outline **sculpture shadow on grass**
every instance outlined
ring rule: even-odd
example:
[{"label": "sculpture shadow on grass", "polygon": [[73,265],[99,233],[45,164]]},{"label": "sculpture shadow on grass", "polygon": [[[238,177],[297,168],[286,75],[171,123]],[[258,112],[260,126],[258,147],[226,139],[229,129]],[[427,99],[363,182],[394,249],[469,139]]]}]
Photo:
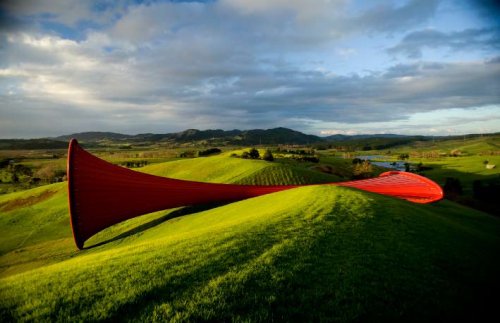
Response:
[{"label": "sculpture shadow on grass", "polygon": [[169,220],[180,217],[208,210],[222,206],[231,203],[229,202],[220,202],[216,203],[213,203],[201,205],[187,206],[168,213],[160,217],[139,225],[133,228],[121,233],[116,236],[94,244],[89,246],[84,247],[84,250],[88,250],[114,242],[142,232],[159,225]]}]

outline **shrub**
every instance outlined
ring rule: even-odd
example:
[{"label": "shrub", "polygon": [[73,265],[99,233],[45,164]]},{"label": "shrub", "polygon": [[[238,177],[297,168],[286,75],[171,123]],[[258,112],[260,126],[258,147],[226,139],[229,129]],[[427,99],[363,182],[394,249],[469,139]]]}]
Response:
[{"label": "shrub", "polygon": [[362,162],[355,164],[353,171],[353,178],[356,179],[360,179],[369,178],[373,176],[373,168],[370,162],[366,160]]},{"label": "shrub", "polygon": [[206,150],[200,151],[198,151],[198,156],[207,156],[215,154],[218,154],[222,152],[221,149],[217,148],[211,148]]},{"label": "shrub", "polygon": [[263,156],[263,160],[270,161],[270,162],[274,160],[274,157],[272,153],[269,149],[267,149],[264,154]]},{"label": "shrub", "polygon": [[54,167],[51,165],[47,165],[39,169],[34,173],[34,177],[40,178],[42,180],[47,182],[51,182],[55,177],[56,173]]},{"label": "shrub", "polygon": [[198,157],[198,152],[196,151],[183,151],[185,152],[181,152],[179,155],[180,158],[191,158]]},{"label": "shrub", "polygon": [[251,148],[249,152],[249,157],[252,159],[258,159],[260,156],[259,151],[257,149],[253,148]]},{"label": "shrub", "polygon": [[319,162],[319,158],[315,156],[300,156],[298,157],[293,157],[293,159],[304,162],[310,162],[317,163]]},{"label": "shrub", "polygon": [[399,159],[404,160],[409,158],[409,154],[407,153],[402,153],[404,154],[400,154],[398,157]]},{"label": "shrub", "polygon": [[359,164],[363,162],[363,160],[359,158],[355,158],[352,160],[352,164],[357,165],[355,164]]}]

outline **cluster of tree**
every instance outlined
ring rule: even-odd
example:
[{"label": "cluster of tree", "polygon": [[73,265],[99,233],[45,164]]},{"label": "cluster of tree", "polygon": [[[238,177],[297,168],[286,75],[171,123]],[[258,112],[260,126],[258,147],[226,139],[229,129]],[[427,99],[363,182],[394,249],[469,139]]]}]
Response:
[{"label": "cluster of tree", "polygon": [[8,166],[14,162],[13,160],[9,159],[2,159],[4,160],[0,160],[0,169],[2,169]]},{"label": "cluster of tree", "polygon": [[270,162],[274,161],[274,157],[272,153],[269,149],[267,149],[264,154],[262,158],[263,160],[270,161]]},{"label": "cluster of tree", "polygon": [[126,168],[131,168],[142,167],[148,165],[148,161],[146,160],[142,160],[138,161],[128,161],[120,164],[123,166],[128,167]]},{"label": "cluster of tree", "polygon": [[66,180],[66,171],[61,169],[56,169],[54,165],[48,164],[38,169],[34,170],[26,165],[11,163],[5,166],[5,163],[0,163],[2,166],[0,170],[0,182],[16,184],[36,185],[42,182],[45,183],[52,183],[64,181]]},{"label": "cluster of tree", "polygon": [[334,142],[333,145],[329,145],[329,148],[334,148],[340,151],[357,151],[361,150],[365,151],[372,150],[382,150],[390,148],[397,146],[405,145],[418,140],[418,141],[427,140],[427,138],[419,136],[411,137],[401,137],[398,136],[394,137],[380,137],[358,138],[347,138],[344,140]]},{"label": "cluster of tree", "polygon": [[384,139],[373,140],[376,141],[372,143],[368,143],[363,145],[361,150],[365,151],[372,150],[381,150],[389,148],[406,144],[410,143],[413,139],[402,139],[386,138],[382,138]]},{"label": "cluster of tree", "polygon": [[[252,147],[249,151],[245,151],[239,156],[235,153],[231,154],[231,157],[236,157],[240,157],[244,159],[259,159],[261,158],[260,154],[258,150]],[[270,162],[274,161],[274,157],[272,153],[268,148],[263,155],[262,159]]]},{"label": "cluster of tree", "polygon": [[291,158],[298,161],[305,162],[309,162],[318,163],[319,159],[317,155],[315,155],[316,151],[312,148],[302,148],[278,147],[277,152],[281,153],[290,154],[292,155]]},{"label": "cluster of tree", "polygon": [[315,154],[315,150],[312,148],[304,148],[300,149],[296,148],[291,148],[283,147],[279,146],[277,149],[277,152],[282,153],[294,154],[301,155],[313,155]]},{"label": "cluster of tree", "polygon": [[210,148],[205,150],[199,151],[198,152],[198,156],[207,156],[221,153],[222,151],[221,149],[217,148]]},{"label": "cluster of tree", "polygon": [[63,141],[48,139],[0,139],[0,149],[17,150],[47,149],[66,149],[68,145],[67,141]]},{"label": "cluster of tree", "polygon": [[440,151],[434,150],[432,151],[428,151],[422,152],[414,151],[410,152],[410,156],[413,158],[438,158],[444,155],[446,155],[445,154],[438,152]]},{"label": "cluster of tree", "polygon": [[421,162],[416,165],[416,171],[418,172],[422,172],[428,170],[432,170],[432,167],[427,166],[423,165],[423,163]]},{"label": "cluster of tree", "polygon": [[484,211],[488,212],[492,214],[500,215],[500,205],[498,202],[498,198],[500,195],[500,177],[486,180],[477,180],[473,181],[473,196],[475,200],[479,202],[476,207]]},{"label": "cluster of tree", "polygon": [[28,167],[22,164],[9,163],[6,165],[2,162],[2,170],[1,174],[0,181],[6,183],[12,183],[29,182],[33,175],[33,171]]},{"label": "cluster of tree", "polygon": [[241,158],[246,159],[259,159],[260,155],[259,151],[257,149],[253,148],[251,148],[250,151],[244,151],[241,156]]},{"label": "cluster of tree", "polygon": [[500,195],[500,179],[495,179],[497,180],[493,180],[485,181],[477,180],[473,181],[473,196],[477,199],[482,201],[493,202],[497,202],[498,198]]},{"label": "cluster of tree", "polygon": [[319,162],[319,158],[316,156],[293,156],[295,157],[291,157],[295,160],[303,162],[310,162],[317,163]]},{"label": "cluster of tree", "polygon": [[498,196],[500,196],[500,177],[489,178],[484,180],[474,180],[472,183],[472,197],[463,194],[463,188],[461,182],[458,178],[451,177],[447,177],[443,186],[444,196],[448,199],[468,206],[477,209],[496,215],[500,215],[500,205],[498,202]]},{"label": "cluster of tree", "polygon": [[448,177],[445,179],[445,183],[443,187],[443,191],[446,198],[452,200],[457,200],[459,196],[463,194],[463,189],[460,180],[457,178],[452,177]]},{"label": "cluster of tree", "polygon": [[500,155],[500,150],[485,150],[487,151],[480,152],[479,155],[487,155],[496,156]]},{"label": "cluster of tree", "polygon": [[190,151],[184,151],[179,154],[178,157],[183,158],[193,158],[198,157],[198,152],[193,150],[188,150]]},{"label": "cluster of tree", "polygon": [[408,157],[410,157],[408,153],[403,153],[401,154],[397,157],[401,160],[405,160],[410,158]]},{"label": "cluster of tree", "polygon": [[318,150],[323,150],[321,151],[329,149],[333,147],[330,143],[330,145],[322,144],[318,144],[314,145],[315,149]]},{"label": "cluster of tree", "polygon": [[358,158],[353,159],[353,161],[354,165],[352,175],[353,179],[364,179],[373,177],[373,168],[369,160],[362,160]]},{"label": "cluster of tree", "polygon": [[362,163],[364,160],[357,157],[355,158],[353,158],[352,163],[354,165]]},{"label": "cluster of tree", "polygon": [[190,150],[181,152],[178,156],[181,158],[191,158],[209,156],[209,155],[218,154],[222,152],[222,150],[218,148],[208,148],[210,149],[194,151],[196,150]]}]

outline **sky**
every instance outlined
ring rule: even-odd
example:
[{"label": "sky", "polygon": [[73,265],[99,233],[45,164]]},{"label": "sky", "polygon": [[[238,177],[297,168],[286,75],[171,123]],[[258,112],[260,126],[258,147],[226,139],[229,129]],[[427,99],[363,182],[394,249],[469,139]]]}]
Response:
[{"label": "sky", "polygon": [[500,6],[496,0],[228,0],[192,1],[2,0],[0,6],[0,138],[24,138],[47,137],[86,131],[110,131],[130,134],[175,132],[187,129],[263,129],[286,127],[314,135],[391,133],[414,135],[458,135],[468,133],[500,132]]}]

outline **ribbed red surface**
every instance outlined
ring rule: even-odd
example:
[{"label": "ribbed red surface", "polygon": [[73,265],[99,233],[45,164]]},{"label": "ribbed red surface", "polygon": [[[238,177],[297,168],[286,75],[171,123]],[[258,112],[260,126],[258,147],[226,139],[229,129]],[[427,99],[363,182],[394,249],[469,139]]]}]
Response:
[{"label": "ribbed red surface", "polygon": [[[85,241],[96,233],[112,225],[140,215],[160,210],[190,205],[235,201],[279,191],[295,188],[298,185],[276,186],[263,186],[220,184],[198,182],[179,180],[155,176],[134,171],[104,161],[92,155],[81,148],[75,139],[72,139],[69,146],[67,167],[68,179],[69,200],[72,230],[77,247],[81,250]],[[397,197],[420,203],[427,203],[439,200],[443,195],[441,188],[429,179],[411,173],[397,172],[387,172],[376,178],[364,180],[328,184],[335,185],[353,187],[368,191]]]}]

